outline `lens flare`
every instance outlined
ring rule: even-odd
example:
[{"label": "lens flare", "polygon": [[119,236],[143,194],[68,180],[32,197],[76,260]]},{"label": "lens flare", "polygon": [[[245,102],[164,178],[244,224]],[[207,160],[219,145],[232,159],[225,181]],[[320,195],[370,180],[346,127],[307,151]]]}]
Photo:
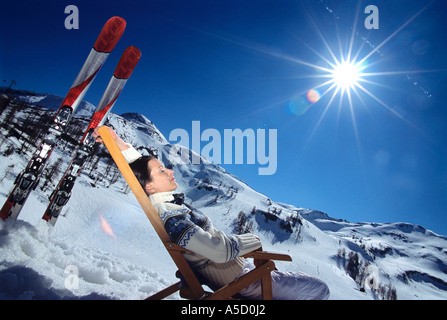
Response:
[{"label": "lens flare", "polygon": [[300,96],[292,98],[290,101],[289,100],[285,106],[285,111],[290,114],[297,116],[299,116],[303,114],[307,111],[309,107],[309,103],[304,97]]},{"label": "lens flare", "polygon": [[113,230],[112,228],[106,219],[101,215],[100,214],[101,227],[105,233],[112,237],[112,238],[116,238],[113,232]]},{"label": "lens flare", "polygon": [[309,102],[314,103],[318,102],[320,98],[320,93],[316,90],[312,89],[307,92],[307,98]]}]

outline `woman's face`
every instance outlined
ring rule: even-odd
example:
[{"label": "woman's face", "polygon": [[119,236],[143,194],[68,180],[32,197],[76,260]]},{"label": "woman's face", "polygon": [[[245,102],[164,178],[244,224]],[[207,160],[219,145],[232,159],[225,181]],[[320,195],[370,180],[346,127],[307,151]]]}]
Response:
[{"label": "woman's face", "polygon": [[162,192],[166,192],[175,190],[178,186],[175,180],[174,175],[174,171],[165,168],[163,164],[157,159],[153,159],[148,162],[148,169],[150,173],[151,182],[147,183],[145,189],[148,194],[152,194]]}]

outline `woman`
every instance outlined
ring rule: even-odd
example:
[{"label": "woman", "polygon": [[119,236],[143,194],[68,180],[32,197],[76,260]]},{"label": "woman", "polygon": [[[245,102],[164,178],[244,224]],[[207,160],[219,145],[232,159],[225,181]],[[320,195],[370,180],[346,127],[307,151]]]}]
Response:
[{"label": "woman", "polygon": [[[254,234],[233,235],[230,236],[214,228],[210,220],[203,213],[184,204],[182,195],[173,194],[178,186],[175,180],[173,171],[166,168],[155,156],[143,156],[131,146],[118,137],[112,129],[108,128],[117,145],[130,165],[135,175],[149,197],[154,207],[160,216],[171,241],[190,251],[184,254],[191,266],[203,276],[212,287],[220,287],[225,285],[253,269],[254,265],[241,256],[254,250],[261,248],[261,240]],[[282,300],[309,299],[327,299],[329,295],[329,290],[326,284],[320,280],[300,272],[281,272],[276,270],[271,273],[273,298]],[[252,299],[262,299],[260,280],[244,289],[239,294],[245,298]],[[102,142],[96,131],[97,141]]]}]

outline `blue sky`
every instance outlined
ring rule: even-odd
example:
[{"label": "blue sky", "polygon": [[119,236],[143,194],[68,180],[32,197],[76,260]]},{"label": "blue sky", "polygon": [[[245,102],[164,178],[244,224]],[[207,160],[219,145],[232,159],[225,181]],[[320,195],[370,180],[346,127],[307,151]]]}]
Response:
[{"label": "blue sky", "polygon": [[[447,166],[445,88],[447,64],[444,59],[446,46],[445,2],[438,0],[428,4],[426,0],[404,1],[339,1],[319,0],[297,1],[246,1],[138,0],[134,1],[21,1],[3,3],[0,15],[0,80],[16,80],[16,88],[65,95],[70,87],[102,26],[112,16],[117,15],[127,19],[126,31],[84,99],[94,104],[98,102],[120,56],[127,46],[134,45],[142,50],[142,58],[114,108],[114,113],[139,112],[150,118],[166,137],[177,127],[191,132],[192,121],[200,121],[201,129],[214,128],[223,134],[224,129],[277,129],[278,166],[275,175],[258,176],[259,165],[224,165],[226,169],[274,200],[323,211],[334,217],[354,222],[411,222],[447,236]],[[331,85],[319,86],[326,81],[323,68],[329,68],[334,56],[340,60],[341,51],[345,57],[350,49],[358,61],[367,56],[363,64],[366,82],[359,82],[363,87],[351,92],[351,104],[346,93],[340,103],[340,94],[333,95],[334,89],[324,93]],[[68,30],[64,28],[65,6],[75,4],[79,10],[79,30]],[[372,3],[379,9],[379,29],[366,30],[364,8]],[[321,98],[312,105],[306,97],[306,92],[316,88]],[[303,112],[294,112],[299,104]]]}]

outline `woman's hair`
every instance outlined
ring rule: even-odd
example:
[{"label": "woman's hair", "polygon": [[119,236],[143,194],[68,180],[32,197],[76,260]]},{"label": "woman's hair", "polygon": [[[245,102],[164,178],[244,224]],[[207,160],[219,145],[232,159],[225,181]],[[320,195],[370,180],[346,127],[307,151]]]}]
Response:
[{"label": "woman's hair", "polygon": [[158,159],[157,157],[150,155],[152,156],[143,156],[138,159],[135,161],[129,164],[132,170],[140,184],[143,188],[144,189],[147,183],[151,181],[149,168],[148,167],[148,163],[149,161],[154,159]]}]

